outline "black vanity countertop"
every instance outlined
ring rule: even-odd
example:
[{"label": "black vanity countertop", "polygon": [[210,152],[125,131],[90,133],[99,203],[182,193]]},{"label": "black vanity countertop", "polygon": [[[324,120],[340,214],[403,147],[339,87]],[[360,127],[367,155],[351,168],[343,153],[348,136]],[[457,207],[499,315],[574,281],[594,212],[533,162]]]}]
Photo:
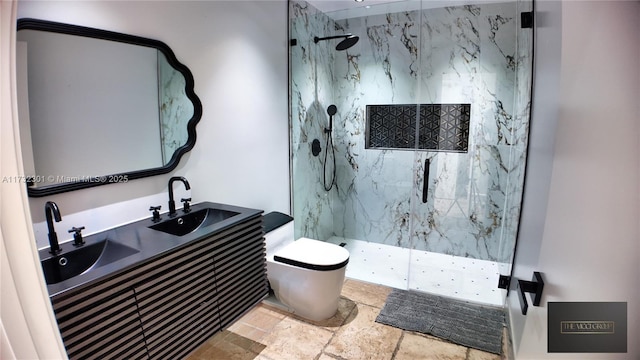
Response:
[{"label": "black vanity countertop", "polygon": [[[58,283],[46,285],[51,298],[71,290],[87,286],[97,280],[126,271],[131,268],[162,256],[192,242],[212,236],[236,224],[261,215],[263,211],[259,210],[209,202],[202,202],[191,206],[191,213],[202,209],[211,208],[239,213],[238,214],[208,226],[204,226],[186,235],[178,236],[151,229],[149,227],[156,224],[151,217],[88,236],[84,237],[85,246],[102,241],[106,238],[111,241],[126,245],[139,251],[139,252],[103,266],[88,270],[82,274]],[[62,252],[57,257],[64,256],[65,253],[76,249],[71,242],[61,244]],[[161,213],[161,221],[179,217],[184,214],[182,209],[178,209],[175,216],[170,218],[168,213]],[[39,251],[41,261],[52,257],[47,248]]]}]

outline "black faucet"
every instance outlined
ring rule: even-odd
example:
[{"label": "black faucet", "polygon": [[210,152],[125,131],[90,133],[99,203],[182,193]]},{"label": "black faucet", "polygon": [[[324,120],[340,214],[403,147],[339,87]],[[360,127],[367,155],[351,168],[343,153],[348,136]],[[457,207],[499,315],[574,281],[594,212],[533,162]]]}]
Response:
[{"label": "black faucet", "polygon": [[190,186],[188,181],[183,177],[171,177],[169,180],[168,186],[169,190],[169,216],[171,216],[175,215],[176,211],[175,207],[175,203],[173,195],[173,182],[177,181],[181,181],[184,185],[186,190],[190,190]]},{"label": "black faucet", "polygon": [[57,235],[54,229],[53,218],[57,222],[61,222],[61,217],[59,209],[56,203],[51,201],[45,202],[45,212],[46,220],[48,228],[48,235],[50,246],[50,253],[55,255],[61,251],[58,241]]}]

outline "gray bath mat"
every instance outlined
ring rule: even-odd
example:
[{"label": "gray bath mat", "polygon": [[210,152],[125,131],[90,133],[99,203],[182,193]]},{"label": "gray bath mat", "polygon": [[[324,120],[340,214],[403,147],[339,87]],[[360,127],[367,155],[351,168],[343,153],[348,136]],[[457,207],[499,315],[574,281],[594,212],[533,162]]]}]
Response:
[{"label": "gray bath mat", "polygon": [[465,346],[501,355],[502,331],[505,319],[503,309],[478,305],[458,300],[419,292],[393,289],[380,313],[376,319],[376,322],[389,325],[406,330],[419,332],[432,335]]}]

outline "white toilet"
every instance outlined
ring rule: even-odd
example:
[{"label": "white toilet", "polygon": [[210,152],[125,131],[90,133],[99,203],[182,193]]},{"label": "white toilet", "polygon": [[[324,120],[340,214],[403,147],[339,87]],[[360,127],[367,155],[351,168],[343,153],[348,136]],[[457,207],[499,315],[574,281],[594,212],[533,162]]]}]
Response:
[{"label": "white toilet", "polygon": [[267,249],[267,274],[270,285],[278,302],[288,311],[306,319],[317,321],[328,319],[336,313],[338,306],[338,302],[344,281],[346,266],[349,260],[349,251],[337,245],[312,239],[304,238],[294,241],[294,231],[293,218],[280,213],[270,213],[265,215],[265,237]]}]

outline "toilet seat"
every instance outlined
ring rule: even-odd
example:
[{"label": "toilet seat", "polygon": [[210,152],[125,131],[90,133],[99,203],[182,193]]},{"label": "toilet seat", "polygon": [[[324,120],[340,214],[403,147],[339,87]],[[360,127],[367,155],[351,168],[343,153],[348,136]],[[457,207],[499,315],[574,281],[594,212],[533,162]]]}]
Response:
[{"label": "toilet seat", "polygon": [[337,245],[307,238],[301,238],[286,246],[274,254],[274,261],[311,270],[324,271],[336,270],[346,266],[349,260],[349,252],[345,249]]}]

